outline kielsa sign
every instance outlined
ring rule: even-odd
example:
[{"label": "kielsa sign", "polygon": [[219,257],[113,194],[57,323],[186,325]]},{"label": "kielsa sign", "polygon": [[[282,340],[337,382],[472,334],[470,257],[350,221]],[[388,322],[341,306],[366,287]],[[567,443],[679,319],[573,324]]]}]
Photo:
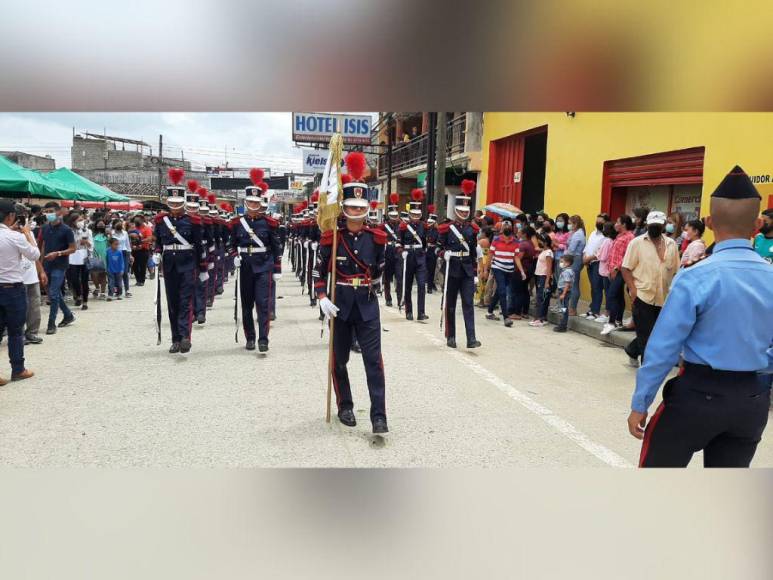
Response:
[{"label": "kielsa sign", "polygon": [[323,173],[328,157],[328,150],[324,150],[306,149],[302,149],[303,161],[303,174],[310,174]]},{"label": "kielsa sign", "polygon": [[305,113],[293,112],[292,117],[292,138],[294,142],[309,143],[319,142],[327,144],[334,133],[342,133],[344,144],[350,144],[367,145],[371,143],[371,128],[372,118],[368,115],[357,115],[322,113]]}]

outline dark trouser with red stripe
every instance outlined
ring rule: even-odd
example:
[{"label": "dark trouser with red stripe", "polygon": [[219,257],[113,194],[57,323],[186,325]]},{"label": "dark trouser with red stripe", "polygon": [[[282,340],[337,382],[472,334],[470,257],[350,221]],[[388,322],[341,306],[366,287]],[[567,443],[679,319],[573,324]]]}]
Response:
[{"label": "dark trouser with red stripe", "polygon": [[193,314],[193,299],[198,271],[194,269],[186,272],[179,272],[175,270],[164,268],[164,284],[167,302],[168,312],[172,336],[172,342],[179,342],[184,338],[190,339]]},{"label": "dark trouser with red stripe", "polygon": [[333,345],[334,353],[334,374],[333,379],[339,411],[354,408],[347,368],[352,342],[355,337],[359,342],[366,375],[367,384],[371,401],[370,417],[371,421],[378,417],[386,418],[385,399],[385,379],[381,349],[381,327],[379,318],[364,322],[355,303],[347,320],[337,318],[335,324]]},{"label": "dark trouser with red stripe", "polygon": [[240,289],[243,327],[246,339],[255,341],[256,336],[255,323],[253,317],[253,308],[257,309],[258,329],[258,340],[268,342],[270,320],[269,311],[272,280],[272,270],[254,273],[250,265],[242,265],[240,272]]},{"label": "dark trouser with red stripe", "polygon": [[695,452],[703,450],[704,467],[749,467],[767,422],[770,403],[770,377],[751,372],[717,371],[705,366],[686,363],[684,374],[668,381],[664,388],[663,401],[646,428],[640,460],[640,467],[686,467]]},{"label": "dark trouser with red stripe", "polygon": [[392,302],[391,284],[394,279],[398,303],[402,303],[402,260],[400,256],[395,253],[394,247],[390,247],[391,249],[386,252],[383,276],[384,295],[386,300]]},{"label": "dark trouser with red stripe", "polygon": [[413,305],[412,296],[414,280],[416,281],[417,289],[418,315],[425,315],[426,286],[427,280],[427,275],[426,262],[424,256],[408,255],[405,271],[406,278],[405,283],[404,310],[408,314],[413,312]]},{"label": "dark trouser with red stripe", "polygon": [[447,294],[445,298],[445,331],[446,337],[456,337],[455,322],[457,295],[461,295],[462,306],[462,310],[465,326],[467,341],[471,342],[476,340],[474,316],[474,294],[475,290],[474,279],[465,275],[461,277],[450,276],[447,285]]}]

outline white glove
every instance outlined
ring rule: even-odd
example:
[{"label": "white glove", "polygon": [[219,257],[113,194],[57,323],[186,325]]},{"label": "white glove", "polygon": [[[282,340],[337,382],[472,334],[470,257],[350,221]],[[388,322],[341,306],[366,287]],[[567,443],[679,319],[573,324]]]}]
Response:
[{"label": "white glove", "polygon": [[326,318],[335,318],[339,312],[339,308],[333,304],[331,300],[327,297],[323,297],[319,302],[319,306]]},{"label": "white glove", "polygon": [[238,268],[241,264],[241,260],[242,261],[240,256],[236,256],[234,259],[234,266]]},{"label": "white glove", "polygon": [[476,276],[474,278],[474,285],[476,285],[476,287],[479,283],[479,278],[480,277]]},{"label": "white glove", "polygon": [[401,253],[403,259],[406,259],[408,255],[408,252],[407,251],[403,251],[402,254]]},{"label": "white glove", "polygon": [[153,260],[154,264],[159,265],[161,264],[162,256],[160,253],[157,253],[153,254]]},{"label": "white glove", "polygon": [[309,247],[310,243],[309,241],[305,241],[303,244],[304,247],[307,248]]},{"label": "white glove", "polygon": [[201,272],[199,275],[199,280],[202,282],[206,282],[209,278],[209,274],[206,272]]},{"label": "white glove", "polygon": [[282,274],[280,273],[274,273],[272,276],[273,281],[275,282],[279,281],[282,277]]},{"label": "white glove", "polygon": [[316,242],[312,242],[311,246],[312,248],[312,250],[316,251],[318,247],[318,243]]}]

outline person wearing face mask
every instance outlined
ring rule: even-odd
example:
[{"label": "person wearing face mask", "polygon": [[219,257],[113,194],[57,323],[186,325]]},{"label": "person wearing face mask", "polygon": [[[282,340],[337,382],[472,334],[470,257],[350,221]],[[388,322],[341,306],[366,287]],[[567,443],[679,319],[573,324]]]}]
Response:
[{"label": "person wearing face mask", "polygon": [[668,217],[664,230],[665,235],[669,237],[675,241],[677,245],[677,249],[681,251],[682,245],[684,238],[684,221],[681,215],[677,212],[673,212]]},{"label": "person wearing face mask", "polygon": [[119,249],[123,254],[123,258],[124,270],[122,274],[122,285],[121,292],[128,298],[133,295],[129,290],[129,274],[131,263],[131,245],[128,233],[125,228],[125,225],[122,219],[118,219],[113,222],[112,238],[119,240]]},{"label": "person wearing face mask", "polygon": [[574,280],[569,302],[569,316],[577,316],[576,308],[580,297],[580,275],[583,268],[583,254],[586,243],[586,235],[584,222],[579,215],[573,215],[570,219],[569,228],[571,232],[571,236],[568,243],[566,253],[574,256],[572,267],[574,271]]},{"label": "person wearing face mask", "polygon": [[586,266],[591,287],[591,301],[589,309],[585,316],[586,319],[594,320],[600,316],[601,305],[603,296],[603,279],[599,272],[600,265],[598,257],[598,253],[605,238],[602,231],[604,224],[610,221],[608,213],[601,213],[596,216],[595,228],[588,238],[583,254],[583,261]]},{"label": "person wearing face mask", "polygon": [[697,220],[690,220],[685,227],[685,237],[688,241],[688,245],[683,253],[681,261],[681,267],[689,267],[703,259],[705,255],[706,247],[705,243],[702,238],[705,228],[704,221],[695,219]]},{"label": "person wearing face mask", "polygon": [[664,231],[667,219],[664,213],[659,211],[651,211],[646,220],[647,233],[634,239],[629,245],[622,264],[622,273],[632,301],[633,320],[635,325],[636,337],[625,349],[632,367],[638,366],[640,357],[643,361],[646,346],[669,291],[671,282],[679,267],[678,249],[674,240],[664,235]]},{"label": "person wearing face mask", "polygon": [[92,239],[92,250],[90,259],[88,261],[89,267],[89,271],[94,287],[92,296],[101,300],[106,300],[107,282],[107,273],[106,268],[108,240],[106,232],[106,226],[104,221],[100,220],[96,222]]},{"label": "person wearing face mask", "polygon": [[[554,275],[553,279],[557,282],[560,272],[560,258],[566,251],[571,233],[568,228],[569,224],[569,216],[565,213],[561,213],[556,216],[554,233],[552,237],[554,246]],[[561,306],[557,304],[554,308],[556,312],[560,311]]]},{"label": "person wearing face mask", "polygon": [[[496,287],[496,293],[488,306],[488,312],[486,316],[487,320],[500,320],[494,312],[498,302],[500,306],[505,327],[511,327],[513,323],[508,316],[510,312],[509,302],[510,290],[516,267],[515,256],[518,244],[513,235],[513,224],[511,220],[505,218],[502,223],[501,235],[494,237],[490,247],[491,261],[491,272],[494,276]],[[523,276],[524,274],[519,271],[516,275]]]},{"label": "person wearing face mask", "polygon": [[[332,358],[333,384],[335,391],[339,422],[348,427],[355,427],[356,420],[349,376],[347,367],[353,339],[357,338],[359,342],[371,404],[370,415],[373,434],[386,434],[388,430],[385,401],[385,377],[381,346],[381,331],[379,302],[377,296],[385,263],[386,233],[379,229],[366,227],[364,223],[368,212],[367,185],[362,180],[367,165],[363,153],[351,152],[345,158],[348,173],[342,177],[343,189],[342,214],[345,222],[323,232],[313,272],[314,286],[322,312],[327,319],[335,318],[335,323],[331,328],[333,354]],[[334,267],[336,273],[334,298],[328,297],[328,276]],[[335,255],[333,251],[334,235],[336,237]]]},{"label": "person wearing face mask", "polygon": [[62,293],[69,261],[69,255],[76,251],[75,239],[72,229],[62,222],[61,209],[57,202],[51,201],[46,204],[43,211],[47,224],[43,227],[41,251],[44,268],[49,279],[48,296],[51,304],[46,334],[53,334],[57,332],[56,318],[60,308],[64,316],[58,327],[66,327],[74,322],[75,318],[64,300]]},{"label": "person wearing face mask", "polygon": [[86,264],[86,260],[93,245],[93,237],[91,231],[86,227],[86,223],[81,214],[73,214],[70,224],[73,230],[77,250],[69,256],[69,266],[67,272],[68,282],[73,294],[75,307],[80,306],[82,310],[88,310],[89,284],[89,273]]},{"label": "person wearing face mask", "polygon": [[758,254],[769,263],[773,264],[773,209],[766,209],[761,216],[762,224],[757,235],[754,238],[753,247]]}]

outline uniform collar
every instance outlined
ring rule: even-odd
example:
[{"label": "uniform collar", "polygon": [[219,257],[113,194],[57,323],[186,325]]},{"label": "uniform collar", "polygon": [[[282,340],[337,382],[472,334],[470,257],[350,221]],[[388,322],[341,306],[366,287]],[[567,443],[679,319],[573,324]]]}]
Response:
[{"label": "uniform collar", "polygon": [[716,243],[714,248],[714,252],[723,250],[728,249],[751,249],[752,247],[751,242],[746,239],[738,238],[736,239],[731,239]]}]

